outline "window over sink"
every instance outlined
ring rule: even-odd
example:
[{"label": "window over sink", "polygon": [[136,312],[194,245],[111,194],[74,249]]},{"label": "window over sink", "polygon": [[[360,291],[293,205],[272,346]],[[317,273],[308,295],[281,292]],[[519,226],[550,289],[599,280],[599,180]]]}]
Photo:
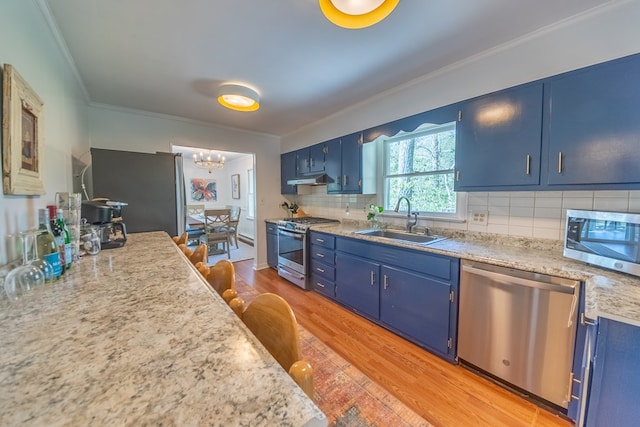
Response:
[{"label": "window over sink", "polygon": [[420,216],[457,219],[463,210],[461,197],[454,191],[456,123],[452,122],[440,125],[424,124],[412,132],[402,132],[395,136],[383,139],[384,163],[384,210],[394,210],[399,197],[407,197],[411,202],[411,211],[420,212]]}]

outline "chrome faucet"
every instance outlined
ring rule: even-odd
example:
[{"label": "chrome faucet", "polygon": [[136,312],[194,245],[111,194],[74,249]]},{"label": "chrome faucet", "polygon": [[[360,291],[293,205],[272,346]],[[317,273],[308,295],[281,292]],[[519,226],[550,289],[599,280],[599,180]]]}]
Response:
[{"label": "chrome faucet", "polygon": [[411,219],[411,215],[412,215],[410,202],[408,198],[404,196],[401,196],[398,200],[395,208],[394,211],[397,212],[399,211],[400,203],[403,199],[407,202],[407,212],[406,231],[408,232],[412,232],[413,227],[417,224],[417,220],[418,212],[414,213],[414,219],[412,223]]}]

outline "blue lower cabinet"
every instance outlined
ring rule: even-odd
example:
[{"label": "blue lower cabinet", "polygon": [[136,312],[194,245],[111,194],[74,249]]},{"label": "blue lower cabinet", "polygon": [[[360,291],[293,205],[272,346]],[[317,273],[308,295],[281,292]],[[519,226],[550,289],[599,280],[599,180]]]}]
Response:
[{"label": "blue lower cabinet", "polygon": [[427,347],[443,356],[447,357],[453,343],[449,331],[450,315],[452,302],[450,301],[451,285],[445,282],[439,281],[420,274],[404,271],[392,267],[382,266],[382,286],[380,300],[380,320],[406,337]]},{"label": "blue lower cabinet", "polygon": [[335,288],[336,300],[373,321],[441,357],[455,363],[457,328],[457,297],[459,286],[459,259],[413,250],[367,242],[361,240],[338,237],[336,241]]},{"label": "blue lower cabinet", "polygon": [[374,319],[379,319],[379,303],[380,299],[379,292],[379,278],[380,266],[378,263],[344,253],[336,253],[336,299],[363,314]]},{"label": "blue lower cabinet", "polygon": [[640,327],[630,325],[607,319],[600,318],[598,328],[595,351],[591,368],[591,382],[586,417],[586,427],[606,427],[610,426],[623,427],[640,426]]}]

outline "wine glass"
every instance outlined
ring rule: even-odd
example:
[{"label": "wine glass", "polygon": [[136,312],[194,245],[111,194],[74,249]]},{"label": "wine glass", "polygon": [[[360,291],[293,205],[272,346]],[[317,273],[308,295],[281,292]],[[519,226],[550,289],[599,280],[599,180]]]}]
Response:
[{"label": "wine glass", "polygon": [[53,266],[39,253],[39,249],[37,243],[37,237],[43,230],[33,230],[33,260],[31,264],[36,266],[41,269],[44,274],[45,279],[45,283],[53,282],[56,278]]},{"label": "wine glass", "polygon": [[31,263],[31,248],[35,239],[35,234],[32,230],[25,232],[21,232],[20,236],[22,244],[22,265],[11,270],[5,278],[4,288],[7,295],[11,301],[17,301],[23,294],[37,286],[44,284],[45,279],[45,275],[42,269]]}]

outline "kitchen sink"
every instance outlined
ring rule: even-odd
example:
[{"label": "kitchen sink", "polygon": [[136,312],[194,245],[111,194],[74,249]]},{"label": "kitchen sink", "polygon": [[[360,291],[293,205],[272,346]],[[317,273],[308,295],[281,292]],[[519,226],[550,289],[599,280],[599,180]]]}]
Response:
[{"label": "kitchen sink", "polygon": [[380,237],[392,240],[418,244],[423,245],[427,245],[446,239],[446,237],[433,235],[415,234],[393,230],[387,230],[372,229],[366,230],[357,231],[354,233],[362,235]]}]

